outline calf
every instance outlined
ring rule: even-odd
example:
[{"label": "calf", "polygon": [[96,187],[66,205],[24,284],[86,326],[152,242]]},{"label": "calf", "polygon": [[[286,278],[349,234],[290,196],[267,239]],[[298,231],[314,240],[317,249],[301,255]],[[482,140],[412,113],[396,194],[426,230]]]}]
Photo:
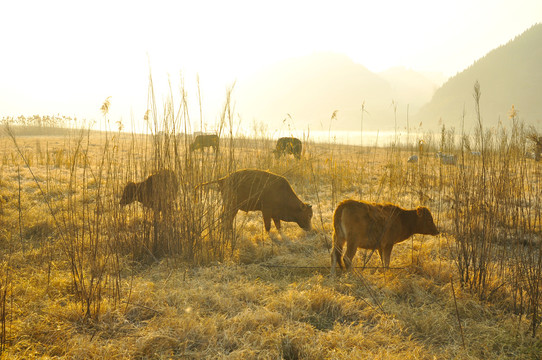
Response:
[{"label": "calf", "polygon": [[190,144],[189,148],[190,152],[200,149],[202,150],[202,152],[205,147],[212,147],[216,154],[217,151],[218,153],[219,145],[219,138],[217,135],[213,134],[205,134],[203,135],[197,135],[193,143]]},{"label": "calf", "polygon": [[334,213],[333,220],[334,231],[333,238],[332,266],[331,271],[334,276],[337,263],[343,268],[342,256],[344,243],[346,242],[347,248],[344,258],[347,270],[351,269],[353,259],[358,248],[378,250],[382,262],[385,267],[389,267],[391,252],[394,244],[404,241],[414,234],[439,235],[430,212],[426,207],[421,207],[411,210],[406,210],[391,204],[379,204],[353,200],[345,200],[339,204]]},{"label": "calf", "polygon": [[178,184],[176,176],[173,171],[165,169],[151,175],[144,181],[137,183],[131,181],[126,184],[120,201],[120,205],[124,206],[136,201],[140,202],[144,207],[149,208],[155,211],[164,213],[168,211],[172,208],[174,200],[178,192]]},{"label": "calf", "polygon": [[236,215],[239,210],[247,212],[252,211],[262,211],[266,232],[270,231],[272,219],[276,227],[280,232],[281,221],[295,222],[302,228],[307,231],[311,230],[312,206],[301,201],[297,196],[287,180],[283,177],[267,171],[252,169],[246,169],[234,172],[220,179],[198,185],[196,189],[209,184],[218,183],[222,197],[224,210],[223,217],[225,227],[231,229]]},{"label": "calf", "polygon": [[300,140],[296,138],[292,137],[283,137],[278,139],[274,153],[276,158],[278,158],[282,155],[287,154],[293,154],[296,159],[300,159],[302,150],[302,144]]}]

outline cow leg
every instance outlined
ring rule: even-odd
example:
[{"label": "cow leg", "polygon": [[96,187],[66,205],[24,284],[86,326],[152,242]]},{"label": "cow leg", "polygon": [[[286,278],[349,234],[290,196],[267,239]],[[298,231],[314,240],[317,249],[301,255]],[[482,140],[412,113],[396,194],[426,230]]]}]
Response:
[{"label": "cow leg", "polygon": [[350,271],[352,267],[353,263],[353,259],[357,251],[357,243],[347,241],[347,249],[345,254],[343,258],[347,271]]},{"label": "cow leg", "polygon": [[281,223],[279,218],[273,218],[273,223],[274,221],[275,226],[280,233],[281,227]]},{"label": "cow leg", "polygon": [[383,250],[381,254],[381,258],[385,268],[389,268],[389,266],[393,244],[389,245],[387,245]]},{"label": "cow leg", "polygon": [[224,226],[226,231],[233,231],[233,222],[238,211],[238,209],[234,208],[225,208],[223,214],[223,220]]},{"label": "cow leg", "polygon": [[342,256],[343,249],[345,241],[345,237],[339,235],[336,230],[333,235],[333,249],[331,255],[331,275],[335,277],[337,264],[338,263],[342,270],[343,269]]},{"label": "cow leg", "polygon": [[267,213],[262,211],[263,218],[264,224],[265,229],[267,233],[269,233],[271,228],[271,215]]}]

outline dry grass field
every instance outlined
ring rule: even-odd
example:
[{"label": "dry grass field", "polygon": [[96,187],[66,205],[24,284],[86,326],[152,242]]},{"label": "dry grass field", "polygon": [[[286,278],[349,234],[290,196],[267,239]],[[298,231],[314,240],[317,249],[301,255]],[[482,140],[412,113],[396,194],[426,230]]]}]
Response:
[{"label": "dry grass field", "polygon": [[[512,130],[494,129],[462,137],[460,144],[452,140],[459,135],[447,130],[412,140],[412,146],[377,146],[361,148],[333,143],[319,144],[305,138],[302,159],[273,157],[274,140],[261,133],[251,138],[234,137],[232,117],[226,112],[219,151],[187,152],[192,137],[182,135],[182,123],[168,120],[162,131],[149,136],[116,132],[101,133],[73,130],[62,136],[10,136],[9,129],[0,139],[0,285],[1,355],[10,359],[49,358],[92,359],[203,359],[540,359],[542,350],[540,330],[542,262],[541,253],[542,177],[540,164],[523,156],[529,147],[523,128],[515,122]],[[382,269],[378,255],[361,249],[355,259],[355,271],[329,277],[333,210],[345,198],[395,203],[409,209],[421,205],[429,207],[441,234],[435,237],[418,235],[394,247],[390,269]],[[233,235],[224,231],[220,223],[221,196],[213,185],[194,193],[194,186],[243,168],[266,169],[286,177],[301,200],[313,204],[312,232],[306,232],[293,223],[283,223],[283,232],[265,232],[260,212],[237,214]],[[140,181],[163,167],[174,170],[181,186],[172,216],[157,215],[136,203],[121,208],[118,204],[124,184],[130,180]],[[445,165],[435,155],[437,151],[456,155],[456,165]],[[418,163],[406,163],[412,153],[419,155]],[[413,146],[423,139],[423,147]]]}]

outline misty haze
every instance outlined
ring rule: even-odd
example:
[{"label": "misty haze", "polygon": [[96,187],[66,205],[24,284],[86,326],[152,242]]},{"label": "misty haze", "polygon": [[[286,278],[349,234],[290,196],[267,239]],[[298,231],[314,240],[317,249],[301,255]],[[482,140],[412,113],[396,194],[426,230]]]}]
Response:
[{"label": "misty haze", "polygon": [[399,131],[406,132],[408,123],[410,131],[423,130],[437,130],[444,124],[460,129],[463,125],[468,132],[475,124],[474,103],[472,99],[472,91],[475,81],[479,82],[483,93],[481,108],[485,123],[494,127],[501,121],[507,122],[512,104],[518,111],[519,116],[528,125],[540,125],[542,118],[542,107],[539,102],[542,91],[542,24],[538,24],[483,57],[442,84],[426,75],[406,68],[392,68],[379,73],[372,72],[343,55],[331,53],[320,53],[288,60],[272,66],[256,74],[246,82],[238,84],[238,102],[239,110],[245,120],[256,120],[268,124],[270,128],[281,128],[281,121],[291,122],[296,129],[327,130],[334,110],[338,110],[337,120],[333,121],[332,128],[338,130],[359,131],[362,103],[365,110],[363,128],[367,130],[395,131],[396,123]]}]

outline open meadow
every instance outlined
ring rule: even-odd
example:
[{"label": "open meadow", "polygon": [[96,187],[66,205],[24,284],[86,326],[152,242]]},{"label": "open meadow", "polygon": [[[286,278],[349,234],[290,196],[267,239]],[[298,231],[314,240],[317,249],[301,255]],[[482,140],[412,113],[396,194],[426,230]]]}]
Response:
[{"label": "open meadow", "polygon": [[[516,121],[511,129],[485,129],[463,136],[448,130],[411,139],[409,145],[384,144],[364,147],[312,142],[308,133],[300,160],[289,155],[276,159],[273,153],[276,140],[256,131],[252,137],[235,137],[232,122],[226,114],[218,150],[188,151],[193,137],[184,135],[180,124],[170,120],[151,135],[71,130],[62,135],[37,136],[7,128],[0,140],[0,327],[2,357],[12,359],[47,358],[98,359],[224,358],[244,359],[539,359],[542,353],[542,336],[539,329],[542,303],[541,195],[542,183],[541,163],[524,157],[530,146],[523,128]],[[359,249],[352,272],[330,277],[333,211],[346,198],[393,203],[409,209],[422,205],[430,209],[441,235],[433,236],[416,235],[394,247],[389,270],[382,268],[378,253]],[[245,168],[265,169],[285,177],[301,200],[313,205],[312,231],[306,232],[294,223],[284,223],[279,233],[273,225],[268,235],[264,229],[261,212],[237,213],[233,233],[220,226],[221,198],[216,185],[194,190],[197,185]],[[167,217],[143,208],[138,202],[121,208],[119,202],[125,183],[140,180],[161,169],[173,169],[179,183],[172,214]],[[447,164],[434,155],[438,152],[455,155],[455,164]],[[418,156],[418,162],[406,162],[413,153]]]}]

